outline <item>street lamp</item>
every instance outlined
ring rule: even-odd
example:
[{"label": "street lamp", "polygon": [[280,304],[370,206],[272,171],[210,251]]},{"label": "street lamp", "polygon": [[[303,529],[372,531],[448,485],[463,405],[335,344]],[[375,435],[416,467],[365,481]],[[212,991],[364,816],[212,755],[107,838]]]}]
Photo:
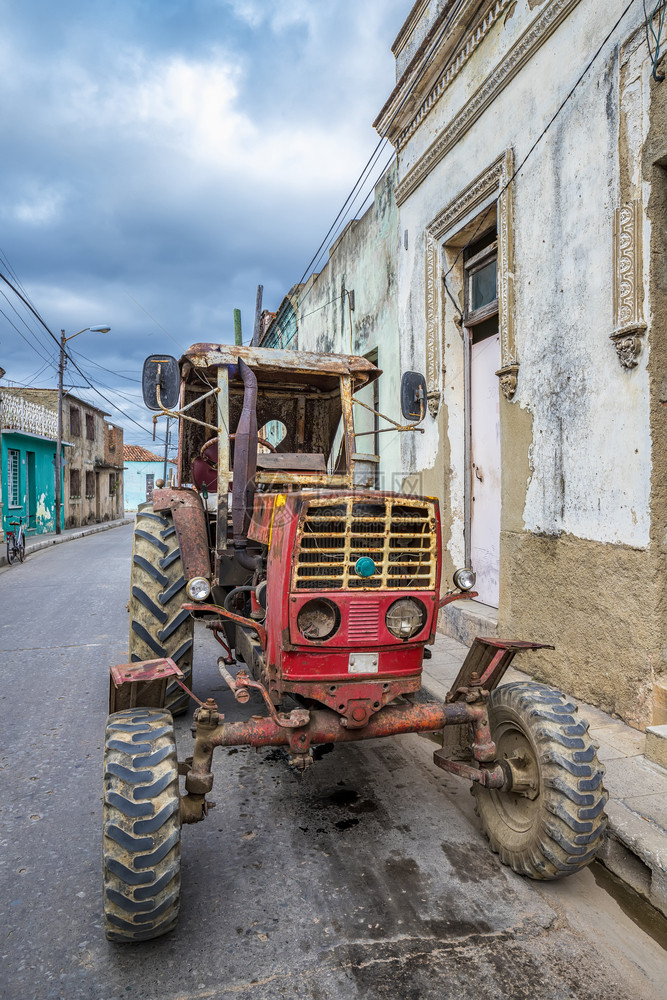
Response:
[{"label": "street lamp", "polygon": [[65,331],[61,329],[59,370],[57,428],[57,442],[55,466],[55,501],[56,535],[61,533],[60,515],[61,511],[61,485],[62,463],[62,411],[63,389],[63,379],[66,357],[65,345],[68,341],[85,332],[108,333],[111,328],[107,325],[102,325],[84,328],[69,337],[65,337]]}]

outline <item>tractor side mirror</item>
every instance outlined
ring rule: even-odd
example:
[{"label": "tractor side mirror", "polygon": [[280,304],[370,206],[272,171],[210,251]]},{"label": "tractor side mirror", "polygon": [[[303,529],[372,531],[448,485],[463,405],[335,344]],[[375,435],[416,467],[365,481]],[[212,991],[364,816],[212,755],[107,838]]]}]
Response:
[{"label": "tractor side mirror", "polygon": [[[180,386],[180,374],[177,360],[173,356],[159,355],[151,355],[144,361],[142,376],[142,388],[144,403],[150,410],[173,409],[177,406],[179,400]],[[159,385],[160,400],[159,402],[156,393]]]},{"label": "tractor side mirror", "polygon": [[426,409],[426,381],[424,376],[416,372],[408,371],[403,374],[401,382],[401,408],[404,419],[418,422],[424,414]]}]

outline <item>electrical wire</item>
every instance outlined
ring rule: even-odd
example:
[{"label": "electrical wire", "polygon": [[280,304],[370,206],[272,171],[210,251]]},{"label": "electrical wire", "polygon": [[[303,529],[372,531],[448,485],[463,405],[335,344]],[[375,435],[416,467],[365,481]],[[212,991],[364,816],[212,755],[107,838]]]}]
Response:
[{"label": "electrical wire", "polygon": [[140,303],[128,292],[125,292],[128,296],[151,320],[175,343],[179,350],[184,351],[185,349],[171,334],[168,330],[161,325],[144,306]]},{"label": "electrical wire", "polygon": [[[382,148],[387,143],[384,135],[375,148],[337,216],[315,254],[306,268],[299,283],[302,284],[312,265],[316,266],[322,255],[323,248],[340,219],[339,233],[352,207],[350,203],[357,199],[355,193],[360,185],[362,186],[371,160],[376,161]],[[397,118],[430,64],[431,59],[450,27],[465,0],[458,0],[438,32],[417,73],[393,114],[387,126],[387,131]],[[477,17],[482,6],[480,1],[467,23],[463,35],[464,38]],[[456,46],[441,73],[446,72],[461,50],[461,46]],[[392,155],[372,183],[373,191],[376,184],[396,155],[392,149]],[[299,301],[299,306],[303,305],[314,285],[316,278]],[[369,200],[371,191],[362,204]],[[293,334],[289,342],[294,338]]]},{"label": "electrical wire", "polygon": [[[63,346],[63,353],[93,392],[97,393],[104,401],[129,421],[138,427],[143,433],[152,434],[151,430],[146,428],[105,395],[93,382],[79,366],[65,346]],[[37,310],[8,278],[0,271],[0,278],[26,306],[44,328],[60,349],[61,343],[42,318]],[[117,389],[105,386],[109,391],[119,393]],[[134,400],[128,400],[134,406]],[[99,382],[100,386],[104,384]]]},{"label": "electrical wire", "polygon": [[79,357],[103,371],[116,376],[135,383],[141,384],[141,379],[125,375],[120,372],[109,369],[84,355],[80,351],[76,351],[75,354]]},{"label": "electrical wire", "polygon": [[[467,241],[459,250],[453,262],[443,276],[443,280],[446,291],[461,316],[462,314],[447,285],[446,280],[458,262],[465,251],[475,240],[496,203],[508,189],[523,168],[530,157],[556,120],[577,89],[600,54],[636,0],[630,0],[617,20],[607,34],[583,70],[573,86],[510,177],[499,191],[494,203],[488,207],[482,216],[475,230]],[[664,4],[667,0],[659,0]]]},{"label": "electrical wire", "polygon": [[[654,8],[652,13],[649,18],[646,6],[646,0],[642,0],[645,17],[645,28],[647,45],[652,64],[652,75],[655,81],[659,83],[665,81],[665,75],[657,72],[657,67],[660,57],[660,45],[665,16],[667,0],[658,0]],[[657,35],[653,27],[653,22],[660,11],[660,15]],[[649,35],[649,30],[655,42],[655,52],[652,51]]]},{"label": "electrical wire", "polygon": [[[25,342],[41,359],[49,364],[53,363],[39,350],[32,344],[13,321],[0,307],[0,313],[5,319]],[[0,292],[5,298],[4,293]]]}]

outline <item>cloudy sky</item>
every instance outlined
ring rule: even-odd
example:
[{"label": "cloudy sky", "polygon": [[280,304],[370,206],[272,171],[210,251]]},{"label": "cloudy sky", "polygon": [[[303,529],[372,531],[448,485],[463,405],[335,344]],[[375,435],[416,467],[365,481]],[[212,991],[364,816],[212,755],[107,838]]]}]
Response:
[{"label": "cloudy sky", "polygon": [[[148,429],[153,424],[140,402],[138,379],[144,356],[159,350],[176,354],[197,341],[233,342],[233,308],[242,309],[244,341],[251,337],[257,284],[264,284],[264,307],[273,309],[303,272],[379,140],[370,125],[394,85],[394,61],[389,48],[412,5],[412,0],[139,0],[0,0],[0,272],[21,287],[51,330],[71,334],[89,325],[110,324],[109,335],[85,333],[69,345],[79,366],[111,401]],[[56,386],[57,346],[5,285],[0,286],[0,365],[14,383]],[[74,392],[108,411],[125,428],[125,442],[150,445],[150,436],[89,390],[70,367],[66,376]]]}]

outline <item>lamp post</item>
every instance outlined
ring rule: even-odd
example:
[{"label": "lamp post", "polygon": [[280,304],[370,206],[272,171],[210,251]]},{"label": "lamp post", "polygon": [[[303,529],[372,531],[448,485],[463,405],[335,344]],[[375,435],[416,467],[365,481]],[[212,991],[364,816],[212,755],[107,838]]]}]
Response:
[{"label": "lamp post", "polygon": [[56,535],[61,533],[60,515],[61,511],[62,439],[62,412],[63,390],[63,380],[66,357],[65,345],[68,341],[86,331],[104,333],[110,332],[110,327],[106,325],[101,326],[87,327],[68,337],[65,336],[65,331],[61,329],[58,393],[57,428],[57,439],[55,469],[55,503]]}]

